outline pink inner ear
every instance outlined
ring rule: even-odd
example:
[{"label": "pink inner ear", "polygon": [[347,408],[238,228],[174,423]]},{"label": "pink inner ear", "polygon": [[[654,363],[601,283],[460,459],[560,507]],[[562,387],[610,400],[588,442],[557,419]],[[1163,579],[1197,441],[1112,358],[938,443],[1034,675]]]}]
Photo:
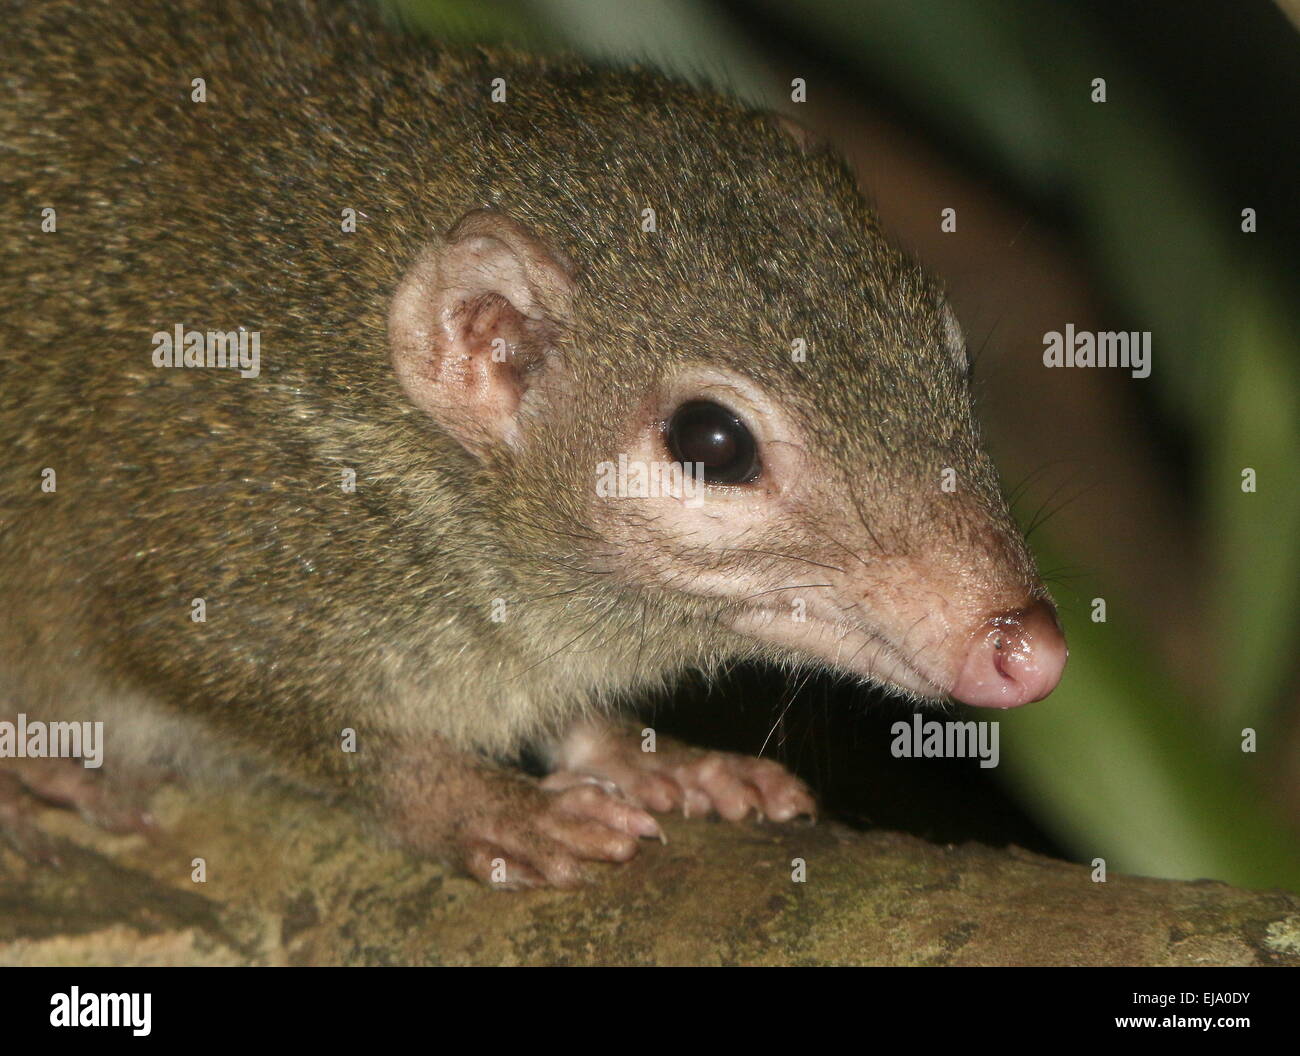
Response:
[{"label": "pink inner ear", "polygon": [[516,412],[523,390],[523,371],[516,357],[517,350],[525,346],[525,318],[503,297],[493,292],[462,300],[444,319],[447,347],[443,354],[431,356],[427,365],[429,381],[442,386],[446,397],[464,407],[478,407],[493,418],[511,417]]},{"label": "pink inner ear", "polygon": [[429,246],[403,276],[389,310],[389,336],[394,367],[407,396],[464,446],[479,455],[498,442],[515,443],[519,440],[517,413],[528,375],[543,365],[555,325],[565,311],[572,284],[567,273],[524,228],[497,214],[475,213],[463,236]]},{"label": "pink inner ear", "polygon": [[529,321],[509,300],[497,293],[488,293],[461,303],[458,314],[463,316],[462,327],[463,353],[473,358],[484,358],[495,366],[514,367],[520,374],[526,369],[519,360],[531,351]]}]

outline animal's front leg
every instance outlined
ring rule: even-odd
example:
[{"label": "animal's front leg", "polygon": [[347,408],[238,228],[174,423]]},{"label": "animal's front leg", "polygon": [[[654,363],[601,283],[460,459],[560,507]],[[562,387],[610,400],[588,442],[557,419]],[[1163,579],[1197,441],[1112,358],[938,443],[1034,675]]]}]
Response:
[{"label": "animal's front leg", "polygon": [[595,780],[614,785],[627,799],[656,811],[681,810],[690,817],[716,812],[728,820],[739,821],[751,813],[777,821],[788,821],[801,814],[815,817],[816,803],[806,785],[777,762],[737,754],[699,749],[659,735],[655,739],[655,751],[645,751],[639,725],[629,722],[588,720],[574,726],[551,752],[553,771],[542,786],[556,790]]},{"label": "animal's front leg", "polygon": [[393,751],[382,784],[381,816],[392,834],[408,848],[450,860],[476,878],[497,887],[575,887],[589,878],[588,863],[627,861],[635,855],[639,838],[661,837],[659,825],[646,811],[594,783],[545,790],[533,779],[452,749],[435,738],[423,744]]},{"label": "animal's front leg", "polygon": [[109,832],[120,834],[137,833],[152,834],[156,823],[146,806],[149,793],[160,778],[142,771],[108,778],[97,769],[83,767],[79,760],[63,758],[0,758],[0,832],[26,859],[49,864],[60,864],[57,842],[43,833],[34,819],[39,804],[50,804],[77,809],[86,820]]}]

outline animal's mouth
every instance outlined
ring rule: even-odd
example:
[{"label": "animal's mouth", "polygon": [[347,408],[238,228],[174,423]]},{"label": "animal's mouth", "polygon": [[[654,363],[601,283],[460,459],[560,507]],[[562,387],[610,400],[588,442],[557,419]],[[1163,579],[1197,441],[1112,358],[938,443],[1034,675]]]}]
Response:
[{"label": "animal's mouth", "polygon": [[747,637],[812,656],[835,669],[930,700],[946,699],[949,691],[902,649],[886,637],[855,622],[829,620],[810,611],[796,616],[789,607],[779,609],[747,604],[727,618],[731,629]]}]

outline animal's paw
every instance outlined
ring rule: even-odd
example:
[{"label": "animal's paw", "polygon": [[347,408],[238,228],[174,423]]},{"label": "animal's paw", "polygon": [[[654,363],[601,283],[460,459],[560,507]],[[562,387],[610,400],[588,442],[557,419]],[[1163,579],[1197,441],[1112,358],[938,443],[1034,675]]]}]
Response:
[{"label": "animal's paw", "polygon": [[558,752],[561,768],[543,783],[549,787],[567,787],[580,780],[598,779],[610,783],[632,802],[660,812],[680,809],[689,817],[715,812],[728,820],[739,821],[751,813],[759,817],[785,822],[801,815],[816,818],[816,801],[805,784],[775,761],[735,754],[697,749],[660,737],[656,752],[642,752],[639,740],[633,732],[613,726],[586,724],[571,732]]},{"label": "animal's paw", "polygon": [[40,805],[53,805],[75,809],[89,822],[110,833],[155,835],[157,822],[147,809],[148,793],[152,788],[146,781],[109,780],[96,770],[88,769],[75,760],[57,758],[43,759],[6,759],[0,767],[0,831],[23,856],[34,862],[57,866],[61,864],[58,842],[43,834],[34,818]]},{"label": "animal's paw", "polygon": [[779,764],[770,760],[719,752],[706,752],[691,760],[670,765],[669,775],[683,791],[682,808],[686,814],[715,812],[729,820],[740,820],[752,812],[761,817],[784,823],[800,815],[815,817],[817,804],[805,784]]},{"label": "animal's paw", "polygon": [[625,862],[635,855],[640,837],[663,838],[658,823],[645,810],[617,796],[601,783],[581,782],[557,789],[542,790],[534,786],[523,786],[497,809],[474,812],[458,824],[455,839],[462,865],[475,877],[493,886],[509,889],[548,886],[567,888],[579,886],[588,878],[587,862]]}]

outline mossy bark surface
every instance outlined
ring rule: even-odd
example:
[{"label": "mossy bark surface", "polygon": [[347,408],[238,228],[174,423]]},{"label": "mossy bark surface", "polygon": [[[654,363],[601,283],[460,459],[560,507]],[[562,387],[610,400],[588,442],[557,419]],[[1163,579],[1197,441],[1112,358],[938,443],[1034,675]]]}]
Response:
[{"label": "mossy bark surface", "polygon": [[[1027,853],[975,845],[939,846],[893,832],[856,832],[833,823],[778,825],[668,819],[668,844],[646,843],[634,863],[596,870],[592,885],[577,892],[495,892],[379,844],[338,809],[281,790],[263,789],[212,799],[165,789],[154,798],[161,829],[156,837],[110,837],[53,808],[36,817],[58,851],[60,865],[36,864],[0,842],[0,965],[368,964],[765,965],[1300,965],[1300,896],[1247,891],[1208,881],[1189,883],[1116,875],[1096,884],[1087,869]],[[206,883],[191,879],[196,857],[205,860]],[[794,882],[795,859],[803,861],[807,880]]]}]

